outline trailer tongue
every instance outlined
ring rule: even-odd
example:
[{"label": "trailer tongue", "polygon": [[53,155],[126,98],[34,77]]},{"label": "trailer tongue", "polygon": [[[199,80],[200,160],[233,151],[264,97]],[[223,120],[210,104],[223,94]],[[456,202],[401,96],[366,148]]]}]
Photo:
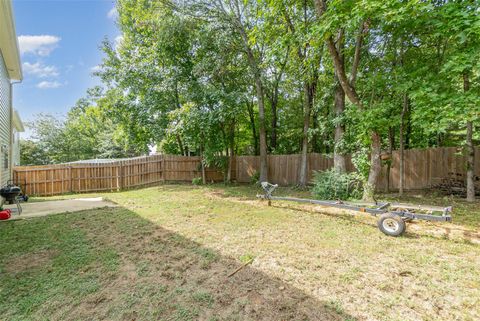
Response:
[{"label": "trailer tongue", "polygon": [[451,218],[452,207],[417,206],[405,204],[379,203],[365,203],[334,201],[320,200],[286,197],[273,196],[273,193],[278,186],[277,184],[271,184],[267,182],[262,182],[261,185],[265,193],[257,195],[257,198],[268,200],[270,206],[272,200],[280,200],[314,204],[361,212],[368,213],[374,216],[380,215],[377,224],[378,228],[385,234],[391,236],[400,236],[405,232],[406,226],[406,222],[414,220],[420,220],[446,222],[451,222]]}]

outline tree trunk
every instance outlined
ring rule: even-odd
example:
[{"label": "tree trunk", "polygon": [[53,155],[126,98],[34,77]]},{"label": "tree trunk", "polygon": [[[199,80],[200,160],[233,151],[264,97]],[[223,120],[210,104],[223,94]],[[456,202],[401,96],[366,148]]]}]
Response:
[{"label": "tree trunk", "polygon": [[[241,36],[244,49],[248,60],[249,66],[254,77],[255,83],[256,93],[259,109],[259,138],[260,160],[260,174],[259,178],[260,182],[268,181],[267,145],[266,139],[265,118],[265,110],[264,91],[262,82],[260,66],[250,46],[250,40],[246,32],[239,15],[237,15],[235,25]],[[238,14],[240,14],[238,7],[237,8]]]},{"label": "tree trunk", "polygon": [[374,200],[374,195],[377,181],[381,171],[381,138],[378,132],[372,130],[371,137],[371,162],[369,174],[367,182],[364,188],[363,201],[370,201]]},{"label": "tree trunk", "polygon": [[176,136],[177,142],[178,145],[182,155],[185,156],[186,156],[185,150],[181,139],[180,135],[177,134]]},{"label": "tree trunk", "polygon": [[[339,81],[338,75],[336,69],[334,75],[336,86],[335,85],[334,104],[334,112],[337,122],[335,126],[334,137],[334,169],[341,173],[346,173],[346,164],[345,157],[342,150],[343,137],[345,132],[345,127],[343,122],[338,122],[338,118],[342,117],[345,110],[345,92],[342,87]],[[336,43],[336,50],[338,51],[338,55],[341,62],[344,63],[344,30],[340,28],[338,35]]]},{"label": "tree trunk", "polygon": [[394,129],[393,127],[389,127],[388,135],[389,141],[388,150],[389,160],[388,158],[387,163],[386,182],[387,180],[386,192],[389,193],[390,191],[390,182],[392,159],[392,155],[394,147],[395,142],[394,139]]},{"label": "tree trunk", "polygon": [[321,152],[321,148],[319,145],[318,125],[318,111],[314,109],[312,115],[312,122],[313,122],[312,126],[314,133],[313,131],[312,140],[312,150],[314,153],[318,153]]},{"label": "tree trunk", "polygon": [[234,158],[235,153],[234,150],[235,126],[233,122],[230,126],[229,141],[229,153],[230,151],[228,162],[226,180],[229,183],[233,182],[232,181],[232,173]]},{"label": "tree trunk", "polygon": [[256,86],[258,105],[259,103],[259,124],[260,156],[260,177],[259,175],[260,182],[264,182],[268,181],[268,175],[267,152],[266,134],[265,125],[265,115],[264,100],[263,87],[261,82],[260,75],[256,75],[255,79]]},{"label": "tree trunk", "polygon": [[467,157],[466,175],[467,181],[467,202],[474,202],[475,200],[474,172],[475,152],[472,136],[473,136],[473,125],[472,121],[467,121],[467,135],[466,139]]},{"label": "tree trunk", "polygon": [[231,175],[232,165],[233,151],[228,149],[229,151],[227,166],[225,178],[225,183],[231,183]]},{"label": "tree trunk", "polygon": [[258,138],[257,133],[255,122],[255,117],[253,107],[253,103],[251,103],[247,102],[246,104],[248,113],[249,115],[250,124],[252,132],[252,137],[254,149],[254,154],[257,155],[259,154]]},{"label": "tree trunk", "polygon": [[[475,200],[474,172],[475,154],[474,146],[473,141],[473,125],[472,121],[467,121],[466,126],[467,131],[466,136],[466,148],[467,152],[466,167],[467,190],[467,194],[466,198],[468,202],[474,202]],[[463,75],[464,87],[464,92],[469,91],[470,87],[470,83],[468,73],[465,72]]]},{"label": "tree trunk", "polygon": [[203,158],[203,153],[204,149],[203,145],[200,145],[200,156],[201,166],[202,184],[206,185],[206,173]]},{"label": "tree trunk", "polygon": [[304,86],[304,102],[303,113],[304,117],[303,126],[303,133],[302,144],[301,159],[299,173],[299,178],[298,187],[305,187],[307,183],[308,173],[308,133],[310,122],[311,111],[313,103],[313,85],[306,82]]},{"label": "tree trunk", "polygon": [[409,101],[408,99],[408,95],[404,93],[403,106],[401,115],[400,132],[399,134],[400,138],[400,144],[399,177],[399,195],[403,197],[404,189],[404,159],[405,139],[404,135],[405,123],[405,117],[408,110]]},{"label": "tree trunk", "polygon": [[271,127],[270,148],[271,150],[275,150],[277,146],[277,106],[278,102],[277,95],[278,94],[274,93],[274,97],[270,100],[271,104],[271,110],[272,114]]},{"label": "tree trunk", "polygon": [[408,103],[407,106],[407,108],[405,112],[405,127],[404,129],[405,141],[404,145],[405,149],[409,149],[411,144],[411,136],[412,132],[411,119],[410,107]]},{"label": "tree trunk", "polygon": [[202,184],[204,184],[205,186],[206,182],[206,175],[205,166],[203,161],[203,157],[201,161],[201,166],[202,180]]},{"label": "tree trunk", "polygon": [[[345,156],[342,150],[343,137],[345,132],[345,127],[343,123],[337,121],[335,128],[334,137],[334,169],[342,173],[346,173],[346,163]],[[335,89],[334,104],[334,109],[335,117],[338,118],[342,116],[345,109],[345,94],[340,84],[338,82]]]}]

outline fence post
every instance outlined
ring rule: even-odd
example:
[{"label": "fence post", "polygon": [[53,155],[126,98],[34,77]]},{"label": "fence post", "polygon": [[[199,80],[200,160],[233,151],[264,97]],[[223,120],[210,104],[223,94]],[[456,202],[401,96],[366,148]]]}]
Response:
[{"label": "fence post", "polygon": [[119,190],[123,190],[124,186],[124,174],[123,161],[120,161],[120,169],[119,167],[120,171],[119,176],[120,176],[119,181]]},{"label": "fence post", "polygon": [[162,182],[165,183],[166,179],[165,174],[166,176],[165,165],[165,157],[166,156],[162,155],[161,168]]},{"label": "fence post", "polygon": [[69,192],[72,193],[73,191],[72,175],[72,166],[70,166],[68,167],[69,179]]},{"label": "fence post", "polygon": [[33,190],[33,194],[36,195],[36,183],[38,180],[37,181],[37,176],[36,171],[34,171],[34,175],[31,175],[34,177]]},{"label": "fence post", "polygon": [[54,177],[55,169],[54,169],[50,171],[51,175],[50,174],[51,184],[51,195],[54,195]]}]

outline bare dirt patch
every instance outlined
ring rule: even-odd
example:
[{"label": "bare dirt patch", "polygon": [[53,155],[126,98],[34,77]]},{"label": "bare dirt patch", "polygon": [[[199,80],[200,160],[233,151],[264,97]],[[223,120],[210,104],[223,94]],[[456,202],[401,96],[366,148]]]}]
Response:
[{"label": "bare dirt patch", "polygon": [[57,255],[57,251],[53,250],[41,250],[36,252],[28,253],[15,257],[7,261],[5,265],[5,271],[12,274],[24,272],[30,270],[41,268],[49,264],[53,258]]}]

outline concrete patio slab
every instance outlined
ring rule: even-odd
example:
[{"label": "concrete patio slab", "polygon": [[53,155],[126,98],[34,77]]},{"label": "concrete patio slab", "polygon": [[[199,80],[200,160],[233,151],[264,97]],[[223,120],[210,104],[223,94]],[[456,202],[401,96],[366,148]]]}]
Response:
[{"label": "concrete patio slab", "polygon": [[72,212],[107,207],[114,207],[118,206],[117,204],[107,201],[100,197],[96,198],[81,198],[65,200],[43,201],[41,202],[21,203],[23,210],[21,215],[18,214],[16,205],[6,205],[3,207],[12,209],[12,217],[6,221],[31,218],[63,213]]}]

